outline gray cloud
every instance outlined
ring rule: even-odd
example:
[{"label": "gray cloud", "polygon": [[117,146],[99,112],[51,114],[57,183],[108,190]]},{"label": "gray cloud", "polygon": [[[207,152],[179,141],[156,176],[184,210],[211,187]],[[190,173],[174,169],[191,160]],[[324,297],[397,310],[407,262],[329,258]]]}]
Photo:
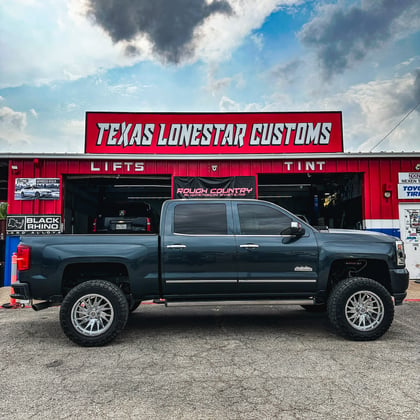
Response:
[{"label": "gray cloud", "polygon": [[[411,110],[419,104],[420,100],[420,69],[415,69],[413,76],[413,83],[410,87],[408,91],[403,93],[399,95],[398,99],[399,105],[401,108],[401,112],[407,112]],[[420,113],[420,106],[415,110]]]},{"label": "gray cloud", "polygon": [[[232,14],[232,9],[227,0],[216,0],[210,3],[205,0],[89,0],[89,15],[94,18],[95,22],[106,31],[114,42],[125,41],[129,42],[139,35],[146,35],[152,43],[154,50],[165,62],[178,63],[194,54],[193,38],[195,29],[201,25],[207,18],[216,13]],[[135,46],[129,45],[126,50],[127,54],[131,55],[138,52]]]},{"label": "gray cloud", "polygon": [[337,73],[341,73],[356,62],[361,60],[372,50],[380,47],[393,36],[393,26],[404,13],[408,19],[411,14],[407,13],[411,7],[415,15],[419,14],[420,9],[418,0],[370,0],[363,3],[362,7],[355,6],[345,9],[338,5],[330,5],[321,9],[322,14],[305,25],[299,34],[299,38],[305,46],[315,49],[325,76],[329,77]]},{"label": "gray cloud", "polygon": [[[407,84],[404,89],[399,88],[396,83],[394,87],[390,93],[395,101],[393,110],[395,114],[399,114],[403,115],[412,110],[419,104],[420,100],[420,69],[416,69],[412,74],[412,78],[411,78],[410,83]],[[416,111],[420,114],[420,107],[417,107]]]},{"label": "gray cloud", "polygon": [[269,75],[277,81],[284,83],[294,83],[296,80],[298,71],[303,64],[304,64],[303,60],[298,59],[294,59],[288,63],[276,66],[270,70]]}]

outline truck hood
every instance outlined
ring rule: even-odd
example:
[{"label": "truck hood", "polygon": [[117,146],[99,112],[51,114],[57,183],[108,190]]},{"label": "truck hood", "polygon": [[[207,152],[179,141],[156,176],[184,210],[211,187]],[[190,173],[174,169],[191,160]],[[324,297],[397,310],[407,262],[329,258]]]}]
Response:
[{"label": "truck hood", "polygon": [[382,242],[393,243],[399,239],[399,238],[379,232],[363,230],[337,229],[330,229],[326,230],[321,230],[318,232],[322,235],[325,235],[335,239],[341,239],[345,240],[348,239],[352,241],[360,241],[373,240],[377,242]]}]

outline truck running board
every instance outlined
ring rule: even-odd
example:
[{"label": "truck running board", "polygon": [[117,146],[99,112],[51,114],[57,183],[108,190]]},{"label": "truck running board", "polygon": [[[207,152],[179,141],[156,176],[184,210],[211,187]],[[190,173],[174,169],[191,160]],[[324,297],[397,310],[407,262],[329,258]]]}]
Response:
[{"label": "truck running board", "polygon": [[243,305],[241,306],[252,305],[314,305],[314,299],[306,299],[290,300],[285,300],[264,300],[226,301],[168,301],[159,302],[161,303],[165,303],[166,306],[222,306],[220,305],[226,306]]}]

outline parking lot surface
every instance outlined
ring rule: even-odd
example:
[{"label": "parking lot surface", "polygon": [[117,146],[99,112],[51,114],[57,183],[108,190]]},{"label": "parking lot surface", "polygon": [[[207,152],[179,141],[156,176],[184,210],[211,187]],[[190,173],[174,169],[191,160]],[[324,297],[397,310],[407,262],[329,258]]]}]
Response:
[{"label": "parking lot surface", "polygon": [[256,307],[168,308],[158,305],[143,305],[131,316],[123,333],[110,345],[100,348],[81,348],[69,341],[61,331],[58,320],[59,307],[38,312],[28,309],[0,309],[0,366],[3,383],[1,394],[1,417],[20,419],[40,418],[55,419],[70,419],[81,417],[92,419],[144,419],[153,417],[171,419],[342,419],[358,418],[369,419],[420,419],[420,302],[408,302],[397,309],[394,323],[386,335],[375,342],[351,342],[338,337],[331,328],[325,315],[309,313],[298,307]]}]

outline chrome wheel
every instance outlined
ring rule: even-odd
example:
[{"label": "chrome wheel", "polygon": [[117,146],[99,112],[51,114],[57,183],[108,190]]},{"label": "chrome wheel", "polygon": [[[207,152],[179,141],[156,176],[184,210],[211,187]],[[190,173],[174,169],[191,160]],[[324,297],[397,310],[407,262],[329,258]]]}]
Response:
[{"label": "chrome wheel", "polygon": [[99,280],[90,280],[80,283],[70,290],[64,298],[60,310],[60,324],[65,334],[74,342],[79,345],[88,347],[105,345],[112,341],[124,328],[128,319],[129,311],[127,297],[119,286],[108,281],[97,279]]},{"label": "chrome wheel", "polygon": [[347,320],[352,327],[359,331],[369,331],[374,329],[379,325],[380,325],[384,317],[385,312],[383,303],[379,296],[371,291],[366,290],[362,290],[351,295],[348,299],[345,306],[345,315]]},{"label": "chrome wheel", "polygon": [[73,306],[71,312],[71,321],[74,327],[77,331],[85,336],[97,336],[102,334],[110,328],[114,319],[114,311],[113,306],[107,298],[98,294],[89,294],[79,298]]}]

